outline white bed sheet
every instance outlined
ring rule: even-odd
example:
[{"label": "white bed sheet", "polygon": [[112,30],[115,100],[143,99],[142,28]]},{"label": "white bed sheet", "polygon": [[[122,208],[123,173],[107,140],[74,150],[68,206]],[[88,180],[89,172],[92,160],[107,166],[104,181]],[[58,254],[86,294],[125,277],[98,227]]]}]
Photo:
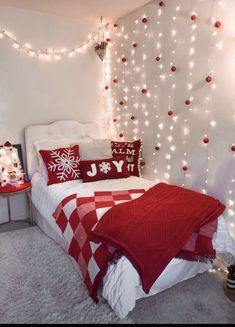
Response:
[{"label": "white bed sheet", "polygon": [[[142,289],[140,279],[136,270],[126,257],[122,257],[117,264],[110,264],[109,268],[103,281],[102,295],[108,302],[120,319],[124,318],[134,307],[137,299],[158,293],[182,281],[192,277],[209,269],[212,265],[198,262],[191,262],[179,259],[173,259],[168,265],[152,287],[149,294],[145,294]],[[136,177],[130,177],[126,179],[106,180],[89,183],[83,183],[79,180],[52,185],[48,187],[44,179],[37,172],[31,180],[32,184],[32,200],[34,205],[39,212],[41,216],[36,218],[36,222],[43,231],[57,242],[66,250],[67,245],[63,236],[52,215],[60,201],[68,195],[76,193],[81,196],[92,196],[94,191],[117,190],[140,188],[148,189],[156,183],[151,181]],[[219,219],[218,230],[213,239],[213,244],[220,253],[227,247],[223,238],[228,239],[227,232],[227,226],[222,215]]]}]

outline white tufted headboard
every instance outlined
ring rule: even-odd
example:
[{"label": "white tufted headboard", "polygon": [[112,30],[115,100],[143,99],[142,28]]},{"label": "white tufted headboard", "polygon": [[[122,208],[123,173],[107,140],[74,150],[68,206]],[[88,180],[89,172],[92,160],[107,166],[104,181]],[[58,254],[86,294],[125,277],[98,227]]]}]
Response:
[{"label": "white tufted headboard", "polygon": [[57,121],[53,123],[45,125],[32,125],[25,128],[25,144],[26,152],[27,172],[30,179],[37,170],[38,163],[37,158],[35,146],[32,144],[37,140],[44,140],[66,138],[70,138],[74,140],[82,138],[87,136],[93,138],[100,138],[100,129],[98,123],[80,123],[76,121],[65,120],[61,121]]}]

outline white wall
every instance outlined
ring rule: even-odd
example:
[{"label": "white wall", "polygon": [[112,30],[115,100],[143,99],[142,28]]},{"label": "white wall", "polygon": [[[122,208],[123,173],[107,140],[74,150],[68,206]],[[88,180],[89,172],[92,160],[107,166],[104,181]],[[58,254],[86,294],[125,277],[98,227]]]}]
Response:
[{"label": "white wall", "polygon": [[[42,124],[61,119],[74,119],[81,122],[95,121],[102,124],[103,116],[102,81],[103,72],[102,63],[93,50],[92,45],[76,57],[55,61],[47,61],[42,59],[32,58],[14,49],[9,41],[3,38],[0,42],[0,145],[7,140],[24,145],[23,133],[26,126],[32,124]],[[69,19],[48,14],[5,7],[0,8],[0,28],[13,32],[18,40],[24,43],[29,43],[32,47],[42,49],[54,47],[56,49],[71,48],[86,41],[89,33],[96,31],[98,22],[94,22]],[[22,219],[27,215],[26,207],[21,204],[25,201],[23,196],[12,197],[12,215],[14,219]],[[8,219],[6,203],[5,199],[0,198],[0,223]]]},{"label": "white wall", "polygon": [[[126,140],[140,137],[143,141],[143,158],[146,164],[143,170],[143,175],[150,179],[172,183],[185,186],[201,192],[206,189],[208,194],[219,198],[227,207],[226,215],[231,231],[235,237],[234,221],[235,167],[235,159],[230,148],[235,141],[235,17],[235,0],[225,0],[221,1],[211,0],[204,1],[200,0],[175,0],[166,2],[164,7],[159,6],[159,1],[155,1],[134,13],[119,20],[117,30],[113,30],[112,64],[110,79],[112,103],[112,111],[110,117],[118,119],[117,123],[112,123],[116,138],[121,139],[118,134],[123,133]],[[222,27],[218,30],[214,26],[214,18],[222,22]],[[206,146],[202,141],[206,133],[211,142]],[[204,78],[210,74],[213,78],[212,83],[206,83]],[[190,106],[185,106],[185,99],[194,98]],[[188,171],[184,172],[182,168],[184,160],[187,161]],[[194,10],[197,16],[197,20],[193,22],[190,18]],[[142,95],[141,90],[146,87],[149,91],[147,95]],[[177,71],[173,74],[170,69],[173,64],[177,67]],[[158,143],[162,144],[160,151],[155,151],[155,147]],[[128,59],[125,65],[121,62],[122,55]],[[125,99],[125,107],[120,107],[119,101]],[[167,114],[170,109],[175,113],[171,118]],[[142,19],[145,15],[148,20],[147,24],[143,24]],[[138,47],[133,49],[132,42],[138,42]],[[157,55],[161,55],[160,63],[155,60]],[[118,78],[118,84],[111,83],[114,78]],[[216,126],[210,126],[211,121],[216,121]],[[133,115],[137,118],[133,121],[129,118]]]}]

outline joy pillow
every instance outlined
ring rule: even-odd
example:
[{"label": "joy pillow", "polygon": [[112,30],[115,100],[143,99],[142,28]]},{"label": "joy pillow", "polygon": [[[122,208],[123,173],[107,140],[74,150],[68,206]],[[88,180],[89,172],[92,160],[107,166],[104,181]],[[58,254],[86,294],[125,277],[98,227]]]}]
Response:
[{"label": "joy pillow", "polygon": [[40,150],[39,152],[43,160],[47,170],[48,176],[48,181],[47,185],[50,185],[64,182],[79,179],[81,179],[81,177],[79,147],[80,146],[76,145],[72,147],[61,148],[53,150]]},{"label": "joy pillow", "polygon": [[125,159],[121,158],[109,158],[111,159],[92,160],[82,161],[80,162],[82,174],[83,181],[85,182],[89,182],[106,179],[125,178],[129,177],[129,173],[127,167],[127,163]]},{"label": "joy pillow", "polygon": [[127,160],[129,173],[130,175],[139,177],[140,175],[140,166],[139,168],[140,163],[140,159],[141,155],[140,156],[141,147],[141,143],[140,139],[132,142],[120,142],[112,141],[111,144],[113,157],[120,156],[118,157],[122,156]]}]

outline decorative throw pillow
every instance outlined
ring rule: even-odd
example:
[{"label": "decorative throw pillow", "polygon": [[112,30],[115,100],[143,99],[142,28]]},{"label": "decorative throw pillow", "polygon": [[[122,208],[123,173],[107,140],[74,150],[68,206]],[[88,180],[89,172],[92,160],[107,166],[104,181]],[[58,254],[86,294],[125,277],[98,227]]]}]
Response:
[{"label": "decorative throw pillow", "polygon": [[43,160],[47,170],[48,176],[48,180],[47,185],[50,185],[64,182],[79,179],[81,179],[81,177],[79,147],[78,145],[72,146],[74,147],[61,148],[53,150],[40,150],[39,152]]},{"label": "decorative throw pillow", "polygon": [[125,178],[129,177],[129,173],[127,167],[127,163],[125,159],[123,158],[115,158],[97,160],[93,160],[83,161],[80,162],[82,174],[83,181],[85,182],[89,182],[106,179]]},{"label": "decorative throw pillow", "polygon": [[108,159],[112,157],[111,140],[109,139],[94,139],[89,142],[80,142],[82,143],[76,142],[70,144],[71,146],[76,144],[80,145],[79,146],[80,157],[82,161],[87,160],[89,160]]},{"label": "decorative throw pillow", "polygon": [[118,157],[122,156],[125,157],[128,163],[128,167],[129,173],[130,175],[139,177],[140,175],[140,161],[141,153],[140,155],[141,147],[141,143],[140,139],[135,141],[129,142],[119,142],[113,141],[111,142],[112,150],[113,157],[120,156]]}]

